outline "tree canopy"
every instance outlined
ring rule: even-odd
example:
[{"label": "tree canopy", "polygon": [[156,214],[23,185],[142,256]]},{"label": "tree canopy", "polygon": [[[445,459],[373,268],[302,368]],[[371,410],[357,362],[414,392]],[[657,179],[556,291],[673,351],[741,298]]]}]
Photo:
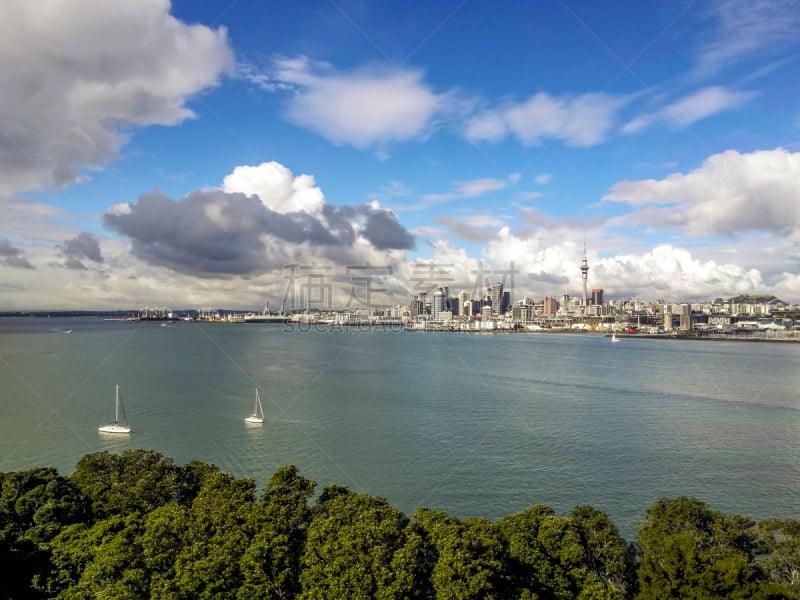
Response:
[{"label": "tree canopy", "polygon": [[701,500],[689,498],[658,499],[645,513],[635,542],[625,541],[608,515],[589,506],[577,506],[565,516],[540,503],[494,522],[483,518],[460,519],[439,510],[419,508],[410,519],[383,498],[330,484],[313,501],[316,485],[290,465],[276,470],[259,496],[255,482],[227,474],[214,465],[194,461],[182,466],[152,450],[131,450],[116,454],[101,452],[84,456],[68,478],[47,467],[0,474],[0,598],[155,598],[173,600],[213,598],[248,599],[506,599],[604,600],[699,599],[800,599],[800,521],[791,519],[757,522],[748,517],[718,513]]}]

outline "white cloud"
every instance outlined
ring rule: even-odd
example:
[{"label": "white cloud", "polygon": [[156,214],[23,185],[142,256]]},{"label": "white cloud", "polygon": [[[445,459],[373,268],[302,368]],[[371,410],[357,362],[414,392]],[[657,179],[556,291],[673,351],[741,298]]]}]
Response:
[{"label": "white cloud", "polygon": [[518,183],[520,179],[520,174],[516,173],[512,173],[504,179],[492,178],[480,178],[469,180],[455,182],[452,190],[448,192],[427,194],[422,197],[423,205],[434,203],[448,202],[457,199],[472,198],[480,196],[505,189]]},{"label": "white cloud", "polygon": [[734,63],[742,61],[754,55],[781,54],[796,48],[799,40],[797,33],[800,28],[800,15],[794,2],[782,0],[724,0],[710,3],[710,17],[715,20],[713,30],[704,34],[698,50],[698,59],[692,74],[695,77],[707,77]]},{"label": "white cloud", "polygon": [[603,200],[626,203],[633,206],[657,206],[636,211],[627,217],[630,222],[680,229],[693,236],[714,235],[730,235],[750,231],[766,231],[800,240],[800,153],[792,153],[780,148],[743,154],[731,150],[709,157],[700,168],[687,174],[675,173],[661,180],[622,181],[614,185]]},{"label": "white cloud", "polygon": [[710,86],[702,89],[680,99],[658,111],[636,117],[622,127],[622,132],[628,134],[638,133],[647,128],[657,123],[664,123],[677,129],[684,128],[696,122],[720,112],[737,109],[756,96],[755,92],[740,92],[732,91],[720,86]]},{"label": "white cloud", "polygon": [[[289,101],[286,113],[289,121],[318,133],[334,144],[347,144],[363,149],[424,137],[428,132],[438,112],[444,108],[446,96],[435,94],[423,81],[422,72],[414,70],[365,69],[349,73],[335,72],[329,65],[311,62],[305,57],[276,60],[276,77],[280,82],[294,86],[296,93]],[[381,147],[378,157],[388,156]]]},{"label": "white cloud", "polygon": [[544,185],[550,182],[552,178],[552,174],[548,173],[537,174],[534,178],[535,183],[540,185]]},{"label": "white cloud", "polygon": [[603,93],[588,93],[576,96],[555,97],[541,91],[522,103],[512,103],[482,112],[468,120],[465,132],[467,139],[473,142],[497,142],[510,135],[516,138],[524,145],[537,145],[548,139],[558,139],[570,146],[582,147],[596,145],[605,141],[620,109],[630,101],[626,98],[613,96]]},{"label": "white cloud", "polygon": [[[749,293],[763,293],[775,290],[795,291],[789,298],[797,298],[800,290],[792,280],[783,277],[780,284],[773,287],[766,284],[759,270],[729,263],[698,259],[688,250],[665,244],[640,253],[601,257],[589,251],[589,286],[603,288],[608,298],[637,296],[653,300],[661,298],[670,301],[709,298]],[[572,239],[550,239],[534,234],[521,236],[502,228],[499,235],[487,244],[486,257],[499,266],[514,265],[520,272],[517,278],[521,293],[533,292],[537,296],[568,293],[574,296],[583,293],[579,267],[582,250]]]},{"label": "white cloud", "polygon": [[120,125],[174,125],[194,115],[185,103],[194,94],[216,84],[221,74],[233,64],[224,28],[213,30],[201,25],[187,25],[170,16],[168,0],[145,0],[133,3],[122,0],[86,0],[79,3],[12,0],[3,3],[3,18],[0,22],[0,86],[3,90],[0,108],[0,193],[67,186],[81,180],[81,167],[99,167],[113,158],[127,137]]},{"label": "white cloud", "polygon": [[223,181],[223,191],[230,193],[239,193],[258,196],[262,203],[274,211],[283,214],[297,212],[304,212],[317,215],[321,213],[325,203],[324,195],[311,175],[302,175],[294,176],[288,168],[274,161],[263,163],[257,166],[237,166]]}]

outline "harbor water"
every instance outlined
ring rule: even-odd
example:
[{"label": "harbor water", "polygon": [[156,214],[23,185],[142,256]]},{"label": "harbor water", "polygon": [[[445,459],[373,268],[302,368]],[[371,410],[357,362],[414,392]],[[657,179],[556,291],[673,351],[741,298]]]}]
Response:
[{"label": "harbor water", "polygon": [[[760,518],[800,518],[800,344],[629,339],[613,345],[607,337],[589,334],[466,334],[335,328],[299,328],[280,324],[160,323],[92,319],[0,318],[0,472],[52,465],[68,475],[84,453],[142,447],[156,450],[182,464],[193,459],[214,463],[236,476],[254,478],[260,491],[279,465],[294,464],[320,487],[334,482],[384,498],[409,515],[420,506],[443,509],[453,515],[498,518],[541,502],[564,514],[577,504],[589,504],[608,513],[626,538],[632,539],[646,508],[662,496],[694,496],[708,501],[714,509]],[[118,384],[131,434],[105,437],[96,428],[114,417],[114,385]],[[255,426],[243,422],[253,408],[255,388],[259,388],[265,422]]]}]

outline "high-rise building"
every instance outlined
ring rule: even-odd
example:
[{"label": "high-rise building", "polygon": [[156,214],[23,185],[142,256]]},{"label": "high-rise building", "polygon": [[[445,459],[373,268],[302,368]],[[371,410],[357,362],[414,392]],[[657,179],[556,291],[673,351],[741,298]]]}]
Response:
[{"label": "high-rise building", "polygon": [[556,315],[558,308],[558,302],[554,296],[548,296],[544,298],[543,307],[543,316],[548,317],[552,317]]},{"label": "high-rise building", "polygon": [[[457,303],[459,307],[458,314],[465,316],[472,316],[471,305],[471,292],[462,290],[457,296]],[[468,309],[467,307],[467,303],[470,303]]]},{"label": "high-rise building", "polygon": [[591,304],[596,306],[603,305],[603,288],[592,288]]},{"label": "high-rise building", "polygon": [[499,282],[492,285],[489,290],[493,316],[498,316],[502,313],[503,291],[503,284]]},{"label": "high-rise building", "polygon": [[446,310],[445,302],[446,298],[442,290],[438,290],[433,293],[431,301],[431,318],[434,320],[438,320],[441,318],[441,314]]}]

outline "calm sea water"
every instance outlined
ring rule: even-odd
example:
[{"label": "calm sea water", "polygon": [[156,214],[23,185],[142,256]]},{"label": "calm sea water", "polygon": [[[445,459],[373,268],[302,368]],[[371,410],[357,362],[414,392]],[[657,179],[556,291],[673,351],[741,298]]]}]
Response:
[{"label": "calm sea water", "polygon": [[[319,484],[338,483],[385,498],[409,515],[419,506],[441,508],[454,515],[497,518],[543,502],[563,514],[577,504],[590,504],[608,513],[630,540],[645,509],[661,496],[688,495],[706,499],[715,509],[761,517],[800,517],[800,345],[764,343],[631,339],[613,345],[605,337],[580,334],[478,334],[287,330],[283,325],[182,323],[163,328],[156,323],[40,318],[0,320],[0,472],[52,465],[68,475],[84,453],[140,447],[156,449],[181,464],[193,459],[212,462],[237,476],[254,478],[260,490],[278,466],[291,463]],[[113,417],[114,386],[119,383],[132,434],[115,438],[103,437],[96,428]],[[255,387],[259,388],[266,416],[263,426],[246,426],[242,419],[252,411]]]}]

